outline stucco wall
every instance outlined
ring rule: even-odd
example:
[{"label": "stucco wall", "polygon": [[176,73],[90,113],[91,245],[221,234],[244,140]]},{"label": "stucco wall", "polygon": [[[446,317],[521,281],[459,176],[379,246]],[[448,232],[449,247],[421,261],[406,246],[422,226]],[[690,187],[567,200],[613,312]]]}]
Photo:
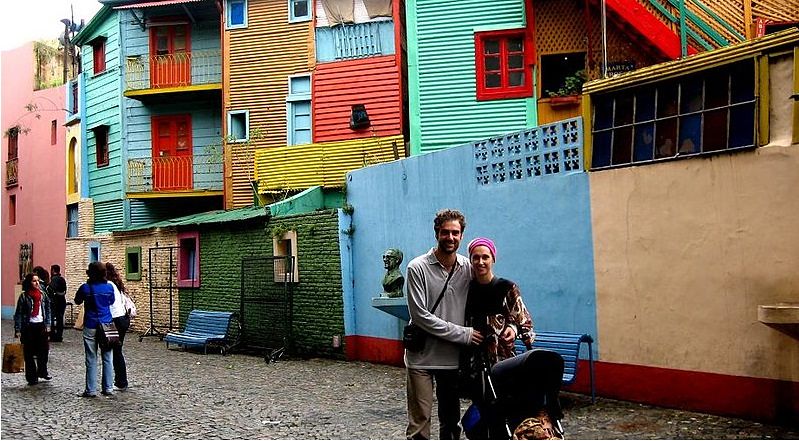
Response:
[{"label": "stucco wall", "polygon": [[795,147],[768,147],[749,152],[590,173],[592,218],[594,233],[598,327],[603,361],[724,374],[795,381],[799,380],[799,341],[757,321],[757,305],[799,299],[799,229],[795,228],[799,212],[799,200],[795,193],[799,185],[799,149]]}]

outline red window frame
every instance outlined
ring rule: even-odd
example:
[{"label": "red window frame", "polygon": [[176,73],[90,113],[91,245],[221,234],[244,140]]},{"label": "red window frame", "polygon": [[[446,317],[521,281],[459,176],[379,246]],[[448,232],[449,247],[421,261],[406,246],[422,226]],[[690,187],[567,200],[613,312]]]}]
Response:
[{"label": "red window frame", "polygon": [[98,168],[109,165],[109,141],[108,143],[109,127],[106,125],[102,125],[92,129],[95,135],[96,153],[96,164]]},{"label": "red window frame", "polygon": [[[475,33],[476,94],[478,100],[488,100],[532,97],[532,72],[530,60],[532,51],[532,45],[525,28],[508,30],[479,32]],[[511,72],[522,72],[524,76],[522,84],[517,86],[509,86],[509,77]],[[486,87],[486,74],[500,74],[500,87]],[[499,42],[499,54],[485,54],[486,41],[495,40]],[[510,52],[508,43],[511,38],[519,38],[522,42],[522,52]],[[521,55],[523,60],[521,68],[509,68],[509,57],[516,54]],[[499,61],[499,70],[486,70],[486,60],[490,57],[497,57]]]},{"label": "red window frame", "polygon": [[51,123],[51,145],[56,145],[57,141],[57,120],[52,120]]},{"label": "red window frame", "polygon": [[18,140],[19,128],[14,128],[9,131],[7,136],[8,140],[8,147],[7,158],[9,161],[18,158]]},{"label": "red window frame", "polygon": [[200,253],[199,232],[195,231],[178,233],[178,245],[179,251],[178,262],[178,278],[177,282],[179,287],[200,287]]},{"label": "red window frame", "polygon": [[105,71],[106,70],[105,51],[105,38],[101,39],[98,39],[91,43],[93,50],[92,54],[93,56],[93,74],[96,75]]}]

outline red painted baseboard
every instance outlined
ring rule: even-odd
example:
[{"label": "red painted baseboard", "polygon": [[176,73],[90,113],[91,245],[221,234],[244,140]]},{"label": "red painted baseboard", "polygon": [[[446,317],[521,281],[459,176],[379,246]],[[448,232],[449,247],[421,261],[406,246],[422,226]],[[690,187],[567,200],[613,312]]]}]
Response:
[{"label": "red painted baseboard", "polygon": [[[799,382],[747,377],[597,361],[595,365],[595,383],[598,396],[694,411],[751,419],[760,421],[799,424]],[[396,340],[363,336],[347,336],[345,351],[347,359],[399,366],[404,366],[402,342]],[[581,360],[578,369],[578,380],[566,390],[590,395],[590,384],[589,365],[587,360]]]}]

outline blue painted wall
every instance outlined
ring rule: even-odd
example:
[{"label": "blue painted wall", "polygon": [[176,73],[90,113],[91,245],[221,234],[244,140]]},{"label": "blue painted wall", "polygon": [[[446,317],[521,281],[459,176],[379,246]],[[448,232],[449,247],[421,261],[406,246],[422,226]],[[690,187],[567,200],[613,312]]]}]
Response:
[{"label": "blue painted wall", "polygon": [[[384,272],[381,256],[387,247],[398,247],[404,252],[403,273],[410,259],[427,251],[436,244],[432,224],[435,212],[442,208],[458,208],[467,216],[467,227],[460,251],[466,255],[466,243],[477,235],[494,238],[498,248],[496,274],[518,282],[537,329],[586,332],[596,336],[595,292],[588,175],[581,171],[485,186],[477,185],[474,148],[472,144],[357,170],[348,174],[347,189],[348,202],[354,207],[352,219],[355,230],[351,243],[351,256],[345,255],[346,247],[342,240],[342,260],[351,259],[354,284],[344,287],[346,334],[398,339],[403,322],[371,307],[369,302],[382,291],[381,282]],[[353,308],[348,318],[348,302]]]},{"label": "blue painted wall", "polygon": [[[315,28],[315,49],[318,62],[323,62],[338,61],[336,55],[336,33],[340,26],[336,27],[319,27]],[[392,19],[389,21],[380,21],[365,23],[360,23],[353,26],[356,27],[370,28],[375,30],[379,41],[380,47],[379,53],[374,53],[370,56],[375,56],[390,55],[395,53],[394,30],[394,23]]]}]

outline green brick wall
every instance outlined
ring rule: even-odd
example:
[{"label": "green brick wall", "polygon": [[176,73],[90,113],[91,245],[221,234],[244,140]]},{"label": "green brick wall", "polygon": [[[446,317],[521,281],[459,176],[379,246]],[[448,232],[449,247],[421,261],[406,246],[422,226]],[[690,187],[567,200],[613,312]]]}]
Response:
[{"label": "green brick wall", "polygon": [[[297,232],[297,245],[299,280],[291,286],[291,329],[295,354],[305,356],[323,356],[343,358],[343,345],[339,348],[332,348],[332,337],[338,334],[343,342],[344,329],[342,288],[338,233],[338,215],[336,210],[325,210],[311,213],[273,218],[267,222],[241,223],[200,227],[200,271],[201,285],[197,290],[181,289],[181,324],[192,308],[241,312],[242,258],[272,257],[272,236],[274,231],[293,230]],[[282,311],[271,301],[282,295],[285,284],[275,283],[271,261],[249,259],[250,263],[269,262],[261,271],[250,270],[245,276],[245,286],[260,286],[256,293],[248,292],[244,317],[249,326],[248,338],[254,333],[283,333],[278,326],[269,325],[283,318]],[[262,295],[267,296],[269,303],[252,301]]]}]

